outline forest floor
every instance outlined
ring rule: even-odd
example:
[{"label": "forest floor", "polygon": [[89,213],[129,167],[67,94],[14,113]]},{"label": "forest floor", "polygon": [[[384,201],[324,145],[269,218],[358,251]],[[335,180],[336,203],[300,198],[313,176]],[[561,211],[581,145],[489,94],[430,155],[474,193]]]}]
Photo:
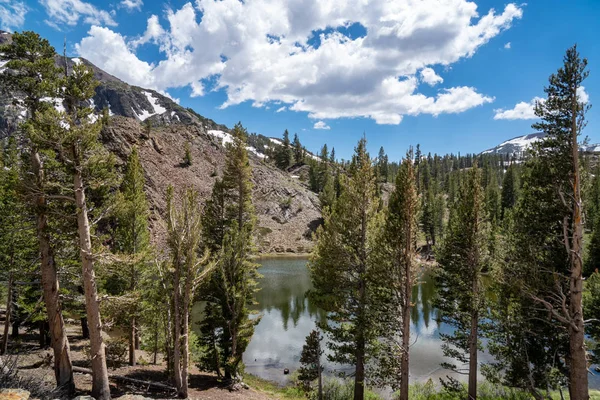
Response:
[{"label": "forest floor", "polygon": [[[27,333],[23,328],[17,338],[10,337],[8,356],[16,356],[20,376],[40,382],[51,388],[54,384],[54,372],[52,366],[52,350],[48,348],[40,348],[37,329]],[[219,381],[215,375],[199,371],[195,366],[191,366],[189,381],[189,399],[198,399],[220,400],[229,399],[271,400],[281,398],[289,398],[279,394],[271,387],[260,382],[253,386],[254,379],[249,377],[248,382],[252,387],[235,392],[231,392]],[[109,375],[117,375],[149,382],[160,383],[171,386],[163,360],[159,358],[157,365],[151,364],[152,354],[139,350],[136,357],[141,361],[137,366],[120,365],[113,368],[109,367]],[[175,393],[142,387],[139,385],[118,383],[110,379],[111,396],[115,398],[126,395],[139,395],[149,398],[159,399],[176,398]],[[80,326],[67,325],[71,354],[72,365],[80,367],[90,368],[90,363],[86,354],[89,341],[82,339]],[[91,375],[75,372],[74,377],[76,389],[76,395],[89,395],[92,383]],[[0,322],[0,335],[3,331],[3,324]]]}]

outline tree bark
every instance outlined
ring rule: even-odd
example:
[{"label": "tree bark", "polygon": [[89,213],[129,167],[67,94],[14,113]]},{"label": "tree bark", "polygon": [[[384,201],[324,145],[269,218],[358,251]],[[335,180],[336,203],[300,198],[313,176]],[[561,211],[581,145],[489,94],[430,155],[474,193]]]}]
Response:
[{"label": "tree bark", "polygon": [[182,353],[182,386],[180,392],[180,396],[187,399],[188,393],[188,380],[189,358],[189,313],[191,293],[191,280],[190,271],[188,271],[185,288],[183,303],[183,321],[182,330],[183,334]]},{"label": "tree bark", "polygon": [[12,272],[9,276],[8,285],[7,301],[6,310],[6,315],[3,334],[2,343],[0,349],[0,355],[6,354],[8,350],[8,344],[9,328],[11,323],[12,305],[12,296],[13,276]]},{"label": "tree bark", "polygon": [[[400,400],[408,400],[409,390],[409,357],[410,335],[410,324],[412,293],[412,238],[411,234],[412,230],[409,222],[407,220],[406,227],[407,234],[404,252],[404,279],[402,317],[402,349],[401,368],[400,391]],[[407,211],[412,212],[412,210]]]},{"label": "tree bark", "polygon": [[[478,356],[477,350],[478,338],[478,304],[471,310],[471,326],[469,338],[469,365],[468,388],[468,400],[474,400],[477,398],[477,390]],[[477,276],[474,276],[472,285],[473,289],[473,296],[475,296],[475,302],[477,302],[479,294]]]},{"label": "tree bark", "polygon": [[41,259],[41,281],[44,301],[50,326],[50,335],[54,358],[54,368],[57,387],[67,391],[70,396],[74,391],[74,386],[72,365],[70,357],[70,349],[63,316],[59,293],[60,286],[54,256],[54,250],[51,245],[50,236],[47,231],[48,220],[47,215],[47,203],[43,191],[44,173],[43,166],[39,154],[35,152],[32,155],[32,164],[36,181],[36,185],[39,192],[35,199],[37,224],[36,228]]},{"label": "tree bark", "polygon": [[354,400],[364,400],[364,389],[365,368],[364,364],[365,358],[365,346],[364,339],[359,338],[357,342],[356,357],[355,383],[354,386]]},{"label": "tree bark", "polygon": [[129,365],[131,366],[135,366],[136,364],[136,354],[135,339],[136,335],[135,322],[135,318],[132,318],[131,321],[129,329],[130,330],[129,335]]},{"label": "tree bark", "polygon": [[585,400],[589,399],[588,378],[586,352],[584,340],[584,327],[582,298],[583,286],[582,273],[583,269],[582,260],[582,239],[583,235],[582,206],[579,166],[579,149],[577,141],[578,132],[577,119],[579,105],[577,99],[577,89],[576,84],[572,90],[571,138],[573,166],[573,194],[574,198],[573,215],[572,240],[571,249],[570,299],[569,303],[571,322],[569,326],[569,390],[571,399]]},{"label": "tree bark", "polygon": [[80,241],[80,254],[82,262],[82,269],[84,289],[86,304],[86,311],[90,336],[90,344],[91,348],[93,376],[92,381],[92,396],[97,400],[110,400],[110,390],[106,363],[105,346],[102,336],[102,325],[99,307],[97,289],[94,270],[90,228],[83,181],[81,172],[78,168],[74,175],[74,186],[77,211],[78,232]]},{"label": "tree bark", "polygon": [[174,318],[174,343],[173,359],[174,379],[178,393],[181,397],[182,384],[181,365],[181,327],[180,292],[180,265],[175,265],[174,282],[174,299],[173,297],[174,308],[173,312]]}]

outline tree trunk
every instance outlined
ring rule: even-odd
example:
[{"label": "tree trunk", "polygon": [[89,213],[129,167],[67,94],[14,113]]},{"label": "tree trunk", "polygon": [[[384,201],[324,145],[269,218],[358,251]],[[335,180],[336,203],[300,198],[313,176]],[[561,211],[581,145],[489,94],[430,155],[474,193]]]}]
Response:
[{"label": "tree trunk", "polygon": [[572,92],[572,124],[571,129],[573,168],[573,194],[574,198],[572,240],[570,257],[571,262],[569,311],[572,322],[569,326],[569,390],[571,399],[585,400],[589,399],[587,363],[584,339],[584,327],[582,298],[583,286],[582,273],[583,269],[582,260],[582,239],[583,235],[582,208],[579,167],[579,149],[577,141],[578,128],[577,123],[578,106],[577,97],[577,87],[573,87]]},{"label": "tree trunk", "polygon": [[53,351],[55,376],[58,387],[66,390],[69,395],[75,391],[69,344],[64,322],[59,294],[60,286],[54,256],[54,250],[51,245],[50,236],[47,231],[47,202],[42,190],[44,179],[43,165],[38,153],[32,153],[32,164],[39,194],[35,198],[35,208],[37,216],[37,231],[41,262],[41,281],[44,301],[46,308],[50,329],[51,344]]},{"label": "tree trunk", "polygon": [[364,400],[364,386],[365,368],[364,364],[365,358],[365,344],[363,339],[359,339],[357,342],[356,357],[356,368],[355,372],[354,393],[354,400]]},{"label": "tree trunk", "polygon": [[154,342],[154,346],[153,363],[155,365],[157,364],[158,344],[158,335],[159,337],[158,331],[159,327],[158,326],[158,322],[155,322]]},{"label": "tree trunk", "polygon": [[6,314],[3,336],[1,345],[0,350],[0,355],[6,354],[8,350],[8,344],[9,328],[11,323],[12,305],[12,296],[13,276],[12,272],[9,276],[7,297]]},{"label": "tree trunk", "polygon": [[174,282],[174,296],[173,300],[174,306],[174,341],[173,351],[174,377],[177,390],[179,395],[181,396],[182,385],[181,364],[181,324],[180,301],[180,265],[175,265]]},{"label": "tree trunk", "polygon": [[92,369],[93,373],[92,384],[92,396],[97,400],[110,400],[110,390],[106,363],[105,346],[102,336],[102,325],[99,307],[97,289],[93,261],[93,256],[90,229],[84,187],[81,173],[78,169],[74,175],[74,185],[77,213],[78,230],[80,246],[80,254],[82,262],[82,271],[85,297],[86,301],[86,311],[90,336],[90,341],[92,360]]},{"label": "tree trunk", "polygon": [[[19,331],[21,322],[18,316],[19,315],[17,315],[12,323],[12,328],[11,337],[16,338],[20,337],[19,336]],[[13,297],[16,297],[14,295],[13,293]]]},{"label": "tree trunk", "polygon": [[90,337],[88,322],[86,317],[81,317],[80,320],[82,332],[82,339],[89,339]]},{"label": "tree trunk", "polygon": [[183,335],[182,352],[182,386],[180,392],[180,396],[187,399],[188,393],[188,379],[189,357],[189,310],[191,294],[191,277],[188,270],[186,282],[183,302],[182,319],[183,323],[182,328]]},{"label": "tree trunk", "polygon": [[[411,261],[408,255],[405,260],[404,298],[402,310],[402,353],[401,364],[400,395],[400,400],[408,400],[409,390],[409,358],[411,310],[412,292]],[[410,250],[412,239],[408,236],[406,246],[407,255],[411,254]]]},{"label": "tree trunk", "polygon": [[139,327],[136,322],[135,326],[134,324],[135,338],[134,342],[135,350],[140,350],[140,342],[141,344],[140,332]]},{"label": "tree trunk", "polygon": [[130,325],[129,340],[129,365],[131,366],[135,366],[136,364],[136,355],[135,338],[136,334],[135,323],[135,318],[132,318],[131,321]]},{"label": "tree trunk", "polygon": [[321,356],[321,346],[320,341],[321,339],[319,337],[318,348],[317,366],[318,368],[318,400],[323,400],[323,394],[322,377]]},{"label": "tree trunk", "polygon": [[[478,358],[477,348],[478,340],[478,306],[475,306],[471,312],[471,326],[469,338],[469,365],[468,388],[468,400],[474,400],[477,398]],[[477,275],[473,279],[473,296],[475,296],[475,302],[478,302],[478,286]]]}]

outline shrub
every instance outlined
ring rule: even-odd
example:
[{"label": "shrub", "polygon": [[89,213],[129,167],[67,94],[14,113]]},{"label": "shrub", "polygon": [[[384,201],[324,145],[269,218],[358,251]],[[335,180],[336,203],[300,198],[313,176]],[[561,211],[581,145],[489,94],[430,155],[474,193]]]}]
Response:
[{"label": "shrub", "polygon": [[129,345],[127,340],[122,338],[117,339],[109,339],[105,342],[106,348],[106,355],[107,365],[111,366],[112,368],[116,368],[128,361],[127,360],[128,350]]}]

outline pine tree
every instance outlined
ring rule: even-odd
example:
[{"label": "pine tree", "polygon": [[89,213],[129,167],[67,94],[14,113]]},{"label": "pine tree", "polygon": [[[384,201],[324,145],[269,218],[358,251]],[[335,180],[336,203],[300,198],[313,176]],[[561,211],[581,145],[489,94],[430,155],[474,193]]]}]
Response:
[{"label": "pine tree", "polygon": [[329,160],[331,164],[334,164],[336,162],[335,153],[335,148],[332,147],[332,151],[331,149]]},{"label": "pine tree", "polygon": [[504,218],[506,211],[513,208],[517,201],[517,193],[518,187],[516,170],[516,166],[512,163],[507,169],[502,182],[501,201],[501,219],[505,219]]},{"label": "pine tree", "polygon": [[378,356],[382,384],[388,384],[395,389],[400,389],[400,399],[408,399],[409,377],[409,356],[411,315],[413,307],[412,302],[413,287],[416,281],[416,247],[418,228],[417,217],[419,204],[416,186],[415,169],[412,160],[412,154],[408,153],[401,165],[396,179],[394,191],[391,193],[388,207],[384,214],[384,219],[376,246],[373,263],[376,267],[377,281],[385,284],[376,292],[380,297],[379,302],[382,306],[382,318],[385,322],[381,338],[384,351]]},{"label": "pine tree", "polygon": [[582,302],[583,282],[583,259],[582,255],[583,221],[578,137],[585,126],[585,114],[590,106],[580,100],[579,90],[589,73],[587,69],[587,59],[582,59],[574,45],[565,54],[563,67],[550,77],[549,86],[544,89],[548,100],[536,104],[535,113],[542,121],[531,126],[534,130],[546,132],[547,137],[536,149],[542,152],[544,148],[554,150],[557,155],[547,154],[561,165],[556,168],[562,179],[556,180],[558,193],[565,207],[563,221],[563,241],[569,261],[569,267],[567,273],[569,277],[569,287],[568,291],[569,307],[566,314],[559,317],[569,330],[569,390],[571,398],[588,399],[589,395]]},{"label": "pine tree", "polygon": [[[477,399],[477,375],[478,367],[477,354],[479,346],[479,325],[484,316],[485,304],[484,290],[481,283],[481,274],[486,261],[484,196],[481,184],[481,170],[475,167],[467,172],[459,191],[457,200],[452,207],[446,237],[439,256],[439,262],[442,267],[436,279],[438,287],[437,307],[441,314],[441,321],[454,327],[453,333],[441,333],[440,337],[444,343],[442,349],[445,356],[455,359],[461,363],[468,364],[468,399]],[[459,370],[455,364],[444,363],[445,367],[454,371]],[[450,387],[455,387],[458,382],[450,377],[450,382],[444,382]]]},{"label": "pine tree", "polygon": [[291,165],[292,157],[292,150],[290,144],[289,133],[287,129],[284,131],[282,144],[277,148],[276,153],[276,163],[277,167],[283,170],[287,170],[287,168]]},{"label": "pine tree", "polygon": [[306,337],[306,341],[303,347],[300,359],[301,366],[298,371],[299,373],[298,380],[303,383],[305,390],[310,391],[312,382],[318,379],[317,400],[323,400],[322,379],[322,372],[324,368],[321,364],[321,357],[323,353],[321,346],[322,337],[318,330],[312,330],[310,334]]},{"label": "pine tree", "polygon": [[[33,189],[28,195],[36,214],[36,223],[41,263],[41,278],[44,301],[48,315],[54,359],[54,367],[57,386],[63,388],[69,394],[74,391],[73,376],[69,345],[64,322],[59,294],[60,287],[58,277],[53,245],[48,229],[49,205],[46,166],[47,157],[40,152],[40,147],[33,141],[29,155],[32,175],[30,184]],[[8,60],[4,73],[0,75],[3,85],[9,90],[24,93],[24,103],[30,121],[23,126],[23,130],[28,134],[28,141],[36,134],[38,113],[49,107],[49,103],[41,101],[45,97],[55,97],[59,86],[58,79],[59,69],[55,67],[54,61],[55,51],[48,41],[33,32],[13,33],[11,43],[0,48],[0,53],[3,53],[3,59]],[[9,73],[14,70],[18,73]]]},{"label": "pine tree", "polygon": [[[13,297],[17,281],[31,281],[32,271],[31,265],[35,265],[38,255],[36,253],[35,228],[32,217],[22,196],[22,164],[20,160],[15,137],[10,137],[2,151],[0,159],[0,266],[0,279],[7,281],[7,289],[6,318],[4,324],[4,331],[0,348],[0,355],[8,353],[8,346],[9,328],[12,324],[11,317],[17,314],[14,306],[18,299]],[[40,294],[35,289],[35,303]]]},{"label": "pine tree", "polygon": [[192,165],[193,161],[193,159],[191,151],[191,146],[189,142],[186,142],[184,146],[184,151],[183,166],[188,167]]},{"label": "pine tree", "polygon": [[233,388],[237,388],[237,383],[241,381],[242,356],[253,334],[255,325],[259,322],[259,318],[250,318],[250,307],[254,301],[254,294],[257,289],[258,265],[251,261],[254,250],[253,237],[256,219],[252,202],[252,175],[246,147],[247,132],[239,122],[232,131],[233,141],[226,146],[226,162],[222,184],[217,180],[210,203],[210,207],[204,221],[204,226],[212,232],[222,233],[221,244],[216,241],[206,242],[207,247],[217,248],[215,272],[203,297],[208,303],[205,313],[206,319],[201,328],[203,334],[201,340],[206,345],[212,346],[209,358],[204,358],[205,363],[216,369],[217,374],[221,375],[220,367],[224,369],[223,375]]},{"label": "pine tree", "polygon": [[[134,146],[128,158],[122,183],[116,203],[118,208],[115,210],[116,228],[114,236],[116,252],[132,257],[125,263],[129,264],[129,270],[124,277],[128,283],[127,294],[133,306],[129,313],[130,314],[128,327],[129,333],[129,365],[136,365],[135,343],[139,333],[138,320],[140,316],[139,281],[142,275],[150,245],[148,221],[149,215],[149,208],[144,190],[145,180],[143,168],[140,161],[137,147]],[[123,271],[119,272],[123,279]]]},{"label": "pine tree", "polygon": [[294,160],[295,164],[303,164],[304,162],[304,153],[302,145],[297,134],[294,134],[293,145],[293,150]]},{"label": "pine tree", "polygon": [[316,303],[327,312],[327,321],[322,324],[322,328],[330,338],[331,360],[355,366],[354,381],[354,399],[364,399],[366,357],[369,343],[377,336],[377,325],[369,303],[371,287],[369,283],[369,274],[371,269],[370,256],[373,243],[369,240],[375,231],[371,223],[376,220],[379,201],[375,198],[376,179],[366,147],[366,139],[361,139],[357,145],[349,170],[350,177],[341,176],[341,195],[330,210],[326,210],[324,214],[325,223],[317,232],[317,242],[309,266],[314,289],[312,296]]},{"label": "pine tree", "polygon": [[88,201],[85,194],[95,187],[108,192],[114,178],[114,159],[102,145],[99,140],[101,121],[92,122],[91,115],[93,110],[86,106],[85,102],[94,95],[94,90],[98,83],[94,78],[93,71],[83,64],[77,64],[66,78],[63,92],[66,112],[57,111],[52,108],[44,111],[40,116],[38,121],[41,128],[33,139],[36,144],[54,152],[60,164],[71,178],[73,186],[71,196],[76,208],[77,223],[83,283],[86,302],[86,312],[90,333],[93,378],[91,394],[98,399],[110,399],[110,393],[106,363],[105,350],[94,266],[94,250],[92,246],[92,228],[90,221]]},{"label": "pine tree", "polygon": [[188,189],[181,193],[181,205],[177,208],[174,203],[174,195],[172,186],[168,186],[167,195],[167,240],[171,255],[171,261],[173,273],[173,290],[172,294],[174,335],[173,340],[173,358],[175,382],[178,394],[182,398],[188,398],[189,341],[190,328],[189,323],[192,302],[197,287],[210,273],[213,268],[212,264],[207,266],[208,254],[203,257],[198,257],[198,251],[202,238],[201,211],[197,192],[192,189]]},{"label": "pine tree", "polygon": [[387,182],[388,180],[389,174],[388,161],[388,157],[385,153],[383,146],[381,146],[379,152],[377,160],[377,171],[380,182]]}]

